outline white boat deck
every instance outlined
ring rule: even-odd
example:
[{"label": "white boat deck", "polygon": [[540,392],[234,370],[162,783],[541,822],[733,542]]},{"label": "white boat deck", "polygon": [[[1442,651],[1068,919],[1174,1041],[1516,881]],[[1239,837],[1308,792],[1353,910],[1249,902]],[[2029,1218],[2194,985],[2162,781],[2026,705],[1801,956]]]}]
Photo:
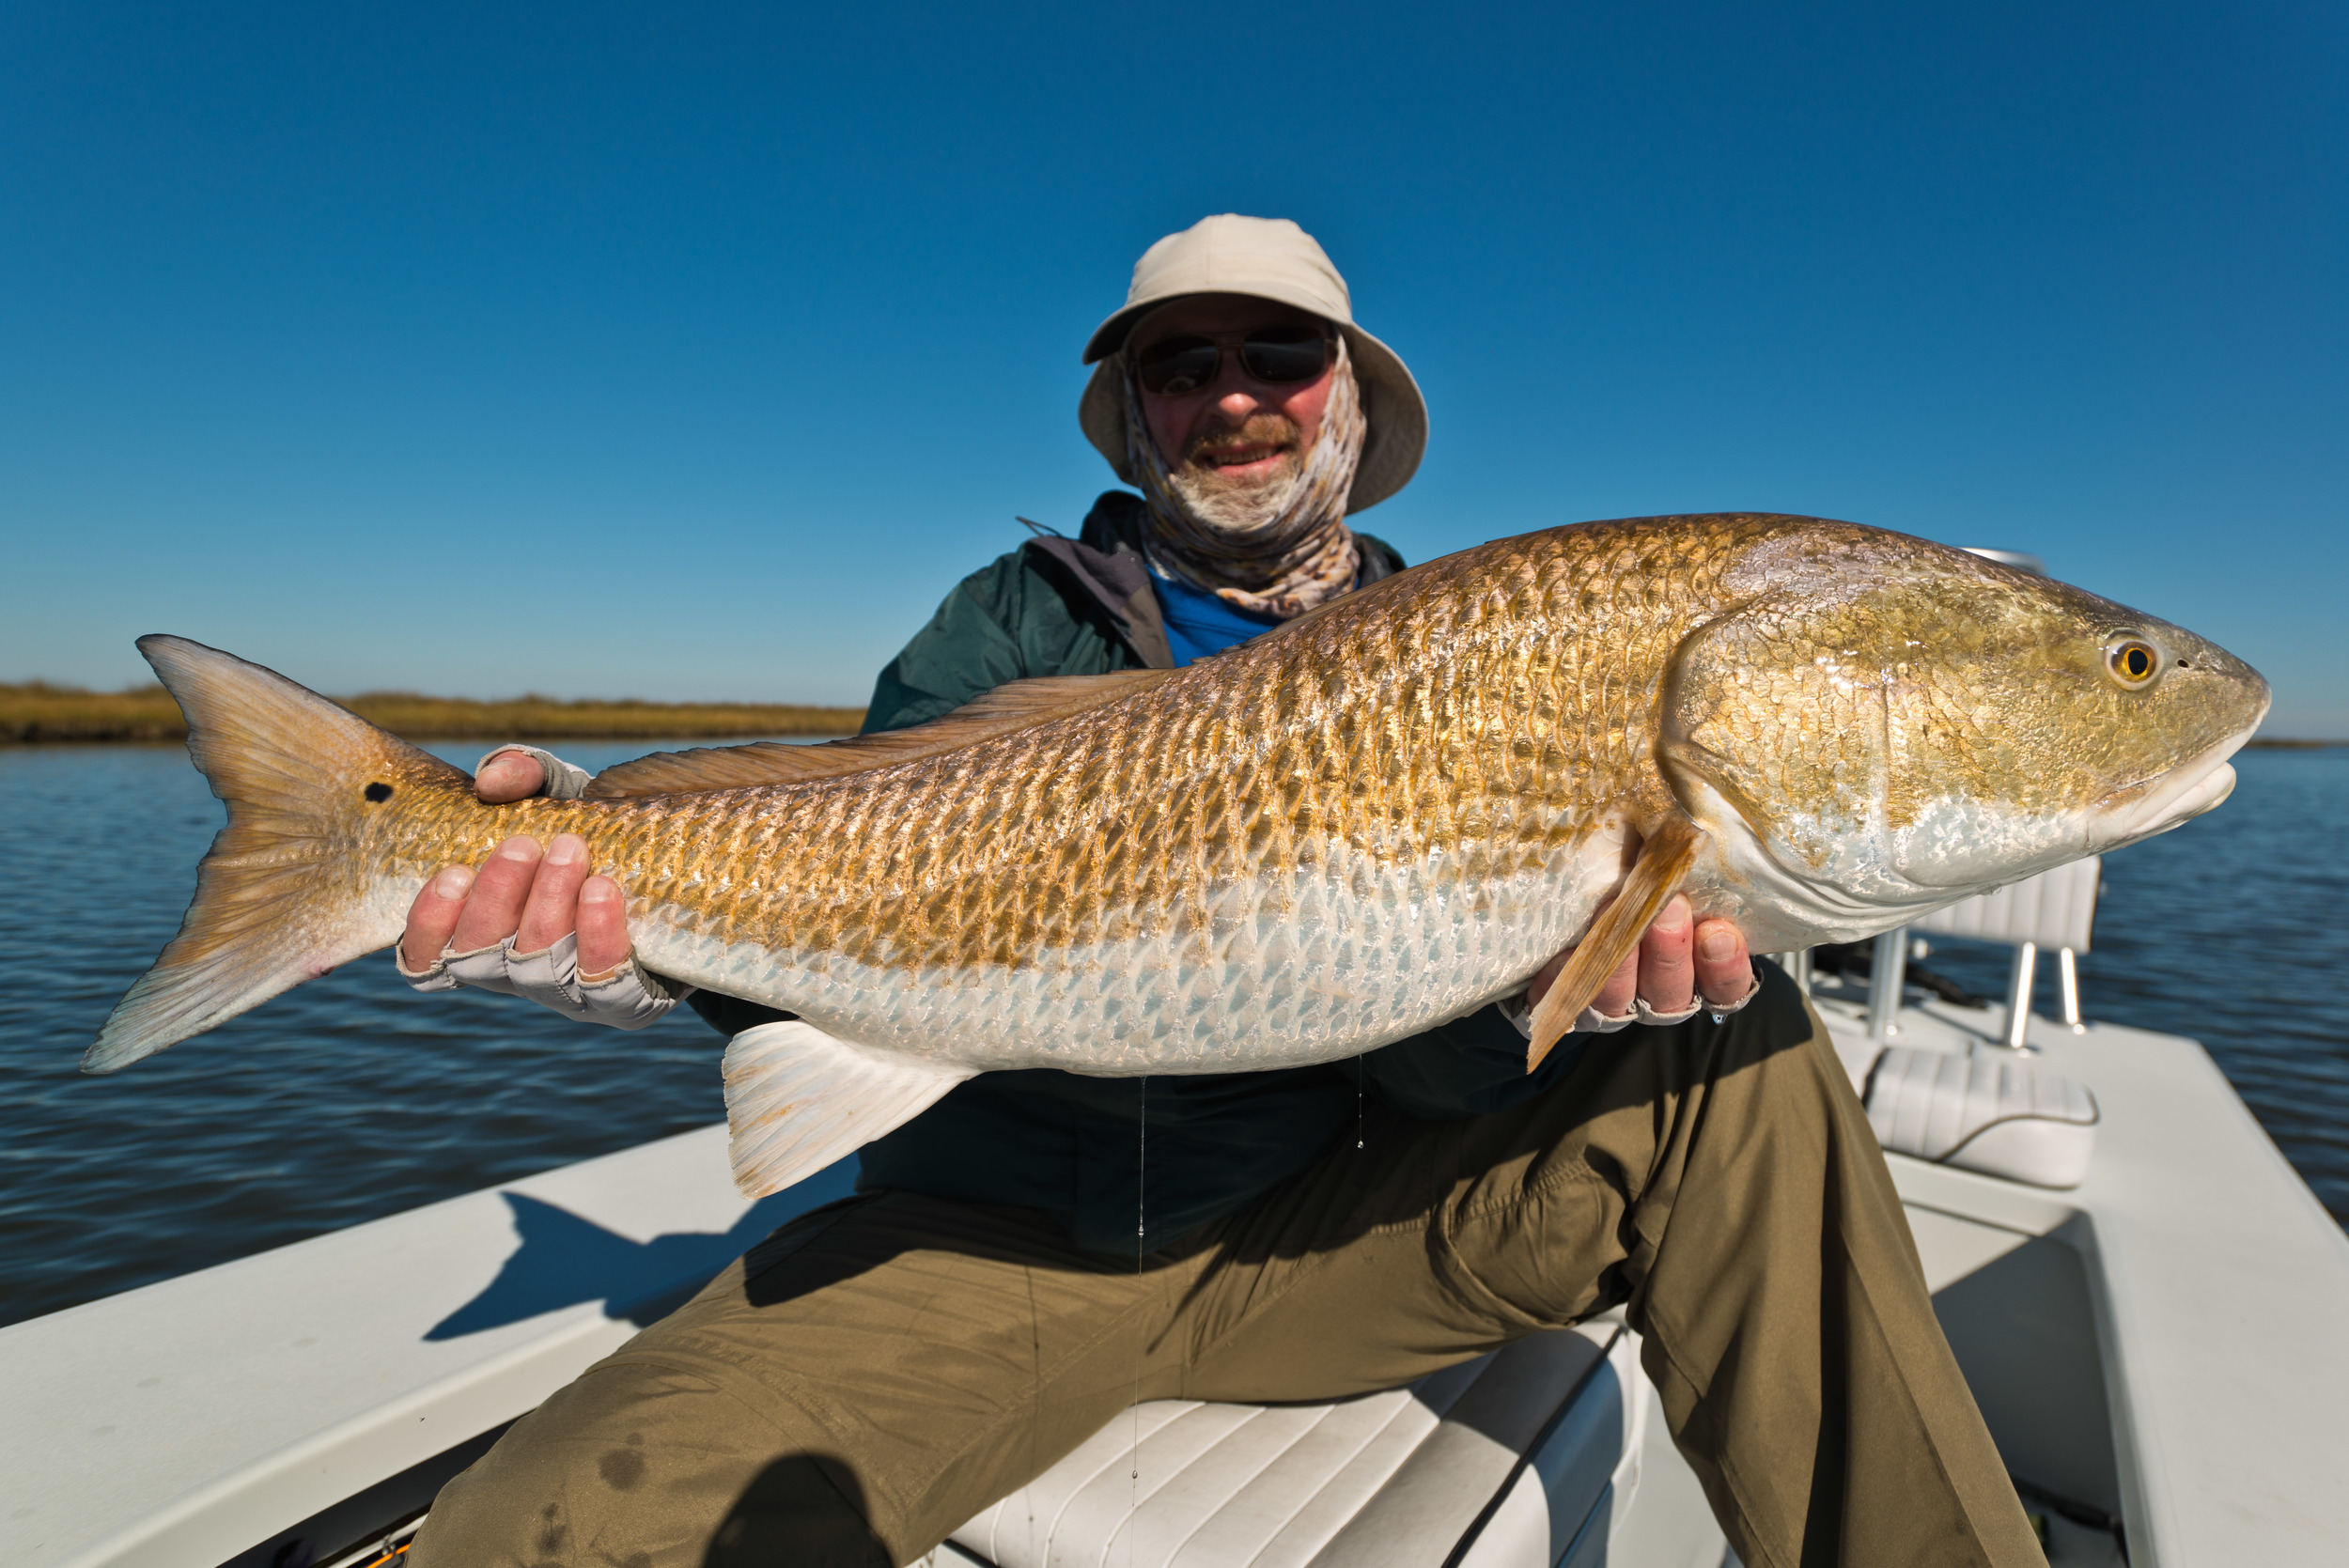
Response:
[{"label": "white boat deck", "polygon": [[723,1126],[713,1126],[282,1248],[0,1330],[0,1562],[17,1568],[114,1563],[217,1565],[371,1485],[512,1420],[619,1344],[788,1216],[847,1194],[853,1172],[840,1166],[757,1205],[745,1204],[729,1181]]},{"label": "white boat deck", "polygon": [[[0,1561],[20,1568],[268,1562],[299,1529],[378,1488],[330,1551],[400,1513],[398,1484],[426,1498],[451,1453],[529,1408],[784,1218],[848,1190],[840,1168],[751,1210],[727,1183],[723,1129],[710,1128],[354,1228],[0,1331]],[[2038,1065],[2090,1085],[2104,1113],[2091,1175],[2077,1190],[2048,1191],[1893,1156],[1892,1163],[1946,1327],[2013,1469],[2047,1494],[2123,1521],[2132,1564],[2333,1568],[2349,1561],[2349,1360],[2337,1337],[2349,1320],[2349,1241],[2288,1167],[2199,1047],[2184,1039],[2097,1025],[2080,1033],[2035,1021]],[[1572,1560],[1692,1568],[1719,1540],[1658,1438],[1630,1518],[1618,1496],[1612,1548],[1579,1535]],[[1900,1045],[1959,1051],[2000,1034],[1999,1014],[1934,1007],[1903,1015]],[[2108,1536],[2059,1516],[2052,1521],[2057,1562],[2118,1561]],[[1828,992],[1821,1005],[1857,1059],[1865,1016]]]},{"label": "white boat deck", "polygon": [[[2106,1400],[2113,1478],[2132,1565],[2349,1564],[2349,1240],[2278,1151],[2201,1046],[2186,1038],[2091,1022],[2082,1033],[2033,1017],[2033,1065],[2088,1084],[2102,1109],[2094,1162],[2078,1188],[2054,1192],[1890,1156],[1946,1327],[2012,1469],[2052,1485],[2093,1475],[2094,1411],[2057,1407],[2051,1388]],[[1936,1049],[1984,1048],[2003,1034],[2003,1008],[1966,1010],[1937,1003],[1902,1013],[1899,1045]],[[1850,1061],[1864,1058],[1864,1010],[1826,992],[1819,1001]],[[2087,1326],[2063,1325],[2055,1314],[2069,1293],[2080,1294],[2092,1317]],[[2062,1358],[2067,1343],[2097,1356],[2092,1384]],[[1994,1290],[2000,1267],[2031,1289]]]}]

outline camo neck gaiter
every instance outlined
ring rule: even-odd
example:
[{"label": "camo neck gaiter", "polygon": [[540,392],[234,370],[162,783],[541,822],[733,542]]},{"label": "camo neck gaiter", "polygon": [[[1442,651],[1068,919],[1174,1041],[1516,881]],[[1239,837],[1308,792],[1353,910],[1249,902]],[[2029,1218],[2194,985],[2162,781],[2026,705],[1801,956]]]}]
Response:
[{"label": "camo neck gaiter", "polygon": [[1287,619],[1350,589],[1358,574],[1357,548],[1344,513],[1367,430],[1344,337],[1338,335],[1330,378],[1330,391],[1318,435],[1299,473],[1257,495],[1212,491],[1187,473],[1171,472],[1151,437],[1130,364],[1124,374],[1128,459],[1145,502],[1147,536],[1134,541],[1159,572],[1200,587],[1244,610]]}]

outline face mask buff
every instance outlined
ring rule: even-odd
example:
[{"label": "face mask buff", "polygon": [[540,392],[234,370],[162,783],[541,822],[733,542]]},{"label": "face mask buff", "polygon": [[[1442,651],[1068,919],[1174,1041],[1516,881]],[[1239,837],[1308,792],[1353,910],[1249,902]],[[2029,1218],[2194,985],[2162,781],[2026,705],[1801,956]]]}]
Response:
[{"label": "face mask buff", "polygon": [[1285,476],[1255,488],[1223,487],[1188,463],[1171,472],[1149,434],[1131,365],[1124,375],[1128,459],[1146,504],[1148,536],[1136,541],[1157,570],[1210,591],[1243,610],[1289,618],[1350,589],[1358,573],[1357,551],[1344,513],[1367,430],[1343,334],[1336,339],[1327,402],[1318,435],[1304,461]]}]

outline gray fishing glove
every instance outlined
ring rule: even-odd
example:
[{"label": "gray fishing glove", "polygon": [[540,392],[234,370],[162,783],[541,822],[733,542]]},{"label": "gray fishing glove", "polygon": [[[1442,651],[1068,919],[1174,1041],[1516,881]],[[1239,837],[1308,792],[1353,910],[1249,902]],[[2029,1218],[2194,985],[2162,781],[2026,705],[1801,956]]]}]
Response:
[{"label": "gray fishing glove", "polygon": [[544,768],[545,782],[538,793],[541,797],[557,800],[582,799],[593,776],[586,771],[541,748],[521,743],[508,743],[487,752],[477,762],[474,770],[476,775],[496,756],[508,753],[520,753],[537,759]]},{"label": "gray fishing glove", "polygon": [[1757,975],[1750,981],[1748,992],[1734,1002],[1723,1004],[1711,1003],[1699,992],[1695,994],[1689,1006],[1680,1011],[1666,1013],[1655,1011],[1643,998],[1634,997],[1634,1016],[1639,1022],[1651,1025],[1671,1025],[1686,1021],[1701,1012],[1709,1013],[1717,1022],[1743,1009],[1759,994],[1761,984]]},{"label": "gray fishing glove", "polygon": [[[1713,1004],[1698,992],[1688,1008],[1668,1014],[1654,1010],[1644,999],[1635,996],[1630,1010],[1613,1017],[1602,1013],[1594,1005],[1585,1007],[1576,1019],[1568,1033],[1611,1034],[1635,1023],[1658,1026],[1681,1023],[1705,1011],[1718,1020],[1743,1009],[1758,995],[1762,986],[1756,976],[1744,996],[1730,1004]],[[1496,1003],[1504,1017],[1531,1041],[1532,1035],[1532,1005],[1524,992]]]},{"label": "gray fishing glove", "polygon": [[657,1021],[694,988],[653,975],[631,957],[603,975],[583,977],[578,970],[576,934],[566,934],[548,949],[535,954],[515,954],[511,936],[497,944],[460,954],[444,951],[425,972],[410,971],[397,947],[394,948],[395,969],[412,989],[421,992],[447,991],[462,986],[521,997],[574,1018],[625,1030],[638,1030]]},{"label": "gray fishing glove", "polygon": [[[523,998],[574,1018],[626,1030],[641,1029],[659,1019],[693,988],[653,976],[631,957],[600,976],[580,975],[575,934],[567,934],[545,951],[517,955],[512,936],[494,945],[460,954],[444,950],[424,972],[410,971],[397,947],[394,949],[395,969],[412,988],[420,992],[446,991],[463,986]],[[541,797],[569,800],[583,797],[591,774],[540,748],[518,743],[495,747],[476,763],[476,773],[501,753],[517,753],[537,759],[544,772]]]}]

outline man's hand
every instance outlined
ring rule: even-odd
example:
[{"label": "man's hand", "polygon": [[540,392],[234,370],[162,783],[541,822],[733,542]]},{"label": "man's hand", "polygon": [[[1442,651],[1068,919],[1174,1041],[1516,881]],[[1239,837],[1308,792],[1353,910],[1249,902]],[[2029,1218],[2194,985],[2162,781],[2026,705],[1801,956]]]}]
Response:
[{"label": "man's hand", "polygon": [[[1612,1018],[1631,1011],[1634,996],[1645,1001],[1652,1011],[1669,1015],[1687,1011],[1700,995],[1707,1002],[1727,1007],[1745,999],[1754,985],[1750,958],[1743,934],[1728,920],[1710,919],[1692,924],[1690,906],[1684,896],[1675,895],[1655,920],[1636,949],[1600,988],[1591,1006]],[[1539,970],[1527,993],[1528,1005],[1538,1005],[1575,951],[1569,947]]]},{"label": "man's hand", "polygon": [[[624,893],[610,877],[593,876],[584,843],[575,835],[560,834],[544,849],[529,835],[515,835],[501,846],[478,873],[465,866],[447,866],[428,882],[414,901],[399,945],[401,960],[412,973],[427,970],[443,951],[471,952],[514,937],[517,955],[542,953],[573,930],[579,934],[579,970],[587,977],[604,974],[629,958]],[[537,758],[521,752],[501,752],[483,764],[475,780],[476,796],[487,803],[505,803],[534,797],[547,786],[546,769]]]},{"label": "man's hand", "polygon": [[488,803],[505,803],[535,796],[546,787],[546,772],[539,761],[524,753],[508,751],[498,753],[482,766],[474,783],[477,797]]},{"label": "man's hand", "polygon": [[[463,954],[496,945],[511,935],[518,956],[542,953],[576,930],[580,976],[592,982],[626,963],[631,951],[625,924],[625,894],[612,877],[594,874],[587,845],[575,834],[560,833],[544,848],[531,835],[516,834],[501,845],[477,873],[465,866],[447,866],[427,882],[413,903],[400,943],[401,961],[412,975],[428,970],[444,950]],[[520,761],[536,775],[538,764],[507,753],[484,769],[481,791],[488,799],[490,777],[506,763]]]}]

